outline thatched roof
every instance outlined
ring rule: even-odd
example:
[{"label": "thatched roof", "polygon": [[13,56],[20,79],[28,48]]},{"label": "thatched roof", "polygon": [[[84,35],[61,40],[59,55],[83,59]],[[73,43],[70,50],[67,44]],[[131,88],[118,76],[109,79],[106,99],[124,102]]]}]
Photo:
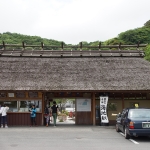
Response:
[{"label": "thatched roof", "polygon": [[96,58],[92,57],[86,58],[38,58],[14,57],[0,57],[0,90],[150,90],[150,63],[142,58],[134,57],[102,57]]}]

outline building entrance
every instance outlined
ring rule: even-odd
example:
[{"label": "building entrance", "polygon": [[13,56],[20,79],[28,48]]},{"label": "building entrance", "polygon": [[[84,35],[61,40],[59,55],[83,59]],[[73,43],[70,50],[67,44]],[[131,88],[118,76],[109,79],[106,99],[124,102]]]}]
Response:
[{"label": "building entrance", "polygon": [[63,125],[68,124],[85,125],[92,125],[93,123],[92,117],[93,115],[93,106],[92,101],[94,101],[91,97],[91,93],[75,92],[48,92],[46,93],[45,94],[45,100],[44,98],[45,105],[45,107],[48,102],[48,105],[52,106],[53,101],[57,101],[56,102],[59,108],[59,113],[57,118],[58,124],[62,124]]},{"label": "building entrance", "polygon": [[[56,122],[57,125],[74,125],[75,123],[75,99],[73,98],[53,98],[53,99],[48,101],[45,106],[46,108],[47,106],[51,108],[53,106],[53,102],[55,101],[57,106],[58,106],[58,110]],[[54,124],[54,120],[53,116],[50,116],[50,125],[53,125]],[[46,119],[45,117],[45,121],[46,123]]]}]

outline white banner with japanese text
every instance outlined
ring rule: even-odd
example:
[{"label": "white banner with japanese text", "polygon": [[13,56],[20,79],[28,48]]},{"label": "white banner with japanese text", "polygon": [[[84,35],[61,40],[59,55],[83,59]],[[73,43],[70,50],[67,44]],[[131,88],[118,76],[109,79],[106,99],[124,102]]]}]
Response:
[{"label": "white banner with japanese text", "polygon": [[101,123],[108,123],[109,122],[107,114],[107,106],[108,100],[108,96],[100,96],[100,111],[101,119]]}]

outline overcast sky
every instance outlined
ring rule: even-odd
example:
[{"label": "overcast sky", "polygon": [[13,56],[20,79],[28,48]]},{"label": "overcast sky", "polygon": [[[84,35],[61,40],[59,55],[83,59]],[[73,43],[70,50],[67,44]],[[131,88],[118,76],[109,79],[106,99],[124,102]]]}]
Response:
[{"label": "overcast sky", "polygon": [[127,30],[142,27],[146,21],[150,20],[150,0],[0,0],[0,33],[8,32],[17,33],[34,36],[39,36],[43,38],[54,39],[54,40],[63,41],[68,44],[77,44],[82,41],[92,42],[95,41],[104,41],[117,36],[118,34]]}]

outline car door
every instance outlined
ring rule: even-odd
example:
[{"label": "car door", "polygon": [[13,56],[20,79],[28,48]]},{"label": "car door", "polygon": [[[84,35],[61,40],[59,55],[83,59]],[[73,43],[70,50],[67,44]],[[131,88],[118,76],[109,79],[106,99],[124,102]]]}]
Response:
[{"label": "car door", "polygon": [[121,116],[120,125],[120,129],[123,133],[124,131],[124,127],[127,113],[126,109],[125,111],[124,109]]},{"label": "car door", "polygon": [[121,124],[120,126],[121,122],[121,114],[118,114],[116,119],[116,123],[119,129],[120,129],[120,128]]}]

